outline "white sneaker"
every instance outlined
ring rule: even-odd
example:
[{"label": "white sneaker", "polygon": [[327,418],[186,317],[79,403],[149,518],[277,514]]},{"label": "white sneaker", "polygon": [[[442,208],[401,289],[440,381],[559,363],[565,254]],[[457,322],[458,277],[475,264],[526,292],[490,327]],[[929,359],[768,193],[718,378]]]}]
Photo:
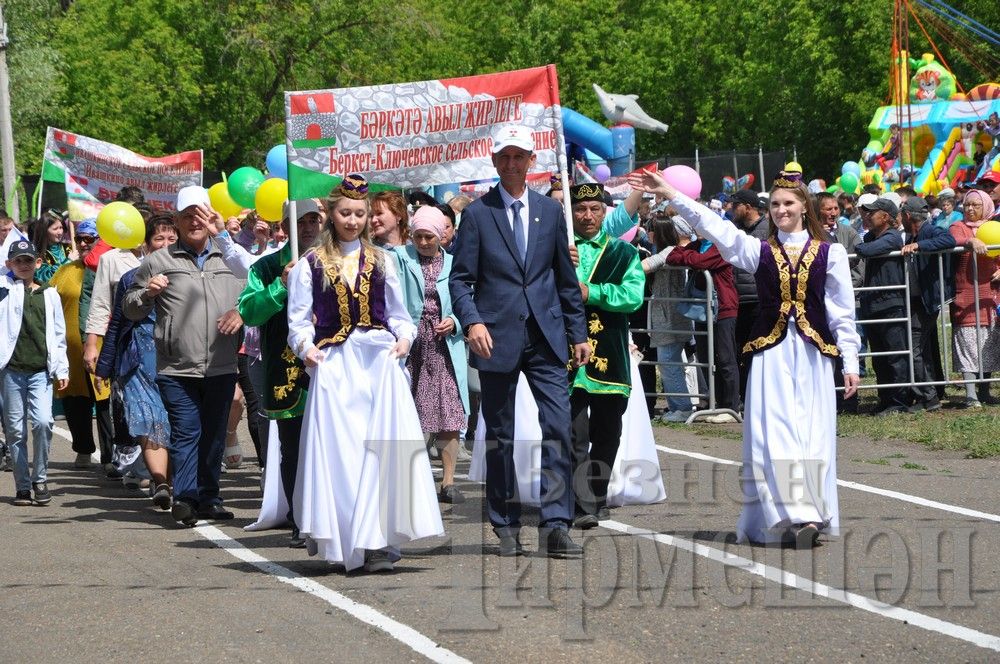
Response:
[{"label": "white sneaker", "polygon": [[717,424],[732,423],[736,423],[737,419],[733,415],[726,413],[721,413],[706,417],[704,421],[711,423]]}]

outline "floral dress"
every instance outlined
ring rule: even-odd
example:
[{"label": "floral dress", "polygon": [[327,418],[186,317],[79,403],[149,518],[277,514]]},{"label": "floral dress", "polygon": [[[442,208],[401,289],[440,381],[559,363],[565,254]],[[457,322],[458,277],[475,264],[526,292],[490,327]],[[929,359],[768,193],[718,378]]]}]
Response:
[{"label": "floral dress", "polygon": [[423,431],[428,432],[460,431],[466,427],[466,417],[445,339],[435,333],[434,328],[441,320],[441,307],[436,283],[444,264],[444,255],[440,252],[432,258],[421,256],[419,258],[424,280],[424,301],[422,315],[418,325],[418,335],[409,357],[409,366],[412,377],[412,392]]}]

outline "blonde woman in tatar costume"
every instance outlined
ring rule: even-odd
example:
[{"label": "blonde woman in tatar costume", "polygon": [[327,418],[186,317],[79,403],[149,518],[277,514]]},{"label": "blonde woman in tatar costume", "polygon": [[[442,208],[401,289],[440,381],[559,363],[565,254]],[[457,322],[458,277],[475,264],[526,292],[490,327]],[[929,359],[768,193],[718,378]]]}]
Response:
[{"label": "blonde woman in tatar costume", "polygon": [[289,347],[305,362],[310,378],[292,508],[309,553],[343,565],[348,572],[363,565],[368,572],[390,571],[399,559],[398,546],[408,541],[443,533],[433,477],[424,445],[424,438],[403,365],[417,331],[403,302],[395,261],[369,241],[370,208],[365,180],[357,175],[347,176],[326,200],[328,220],[316,247],[301,257],[288,277]]}]

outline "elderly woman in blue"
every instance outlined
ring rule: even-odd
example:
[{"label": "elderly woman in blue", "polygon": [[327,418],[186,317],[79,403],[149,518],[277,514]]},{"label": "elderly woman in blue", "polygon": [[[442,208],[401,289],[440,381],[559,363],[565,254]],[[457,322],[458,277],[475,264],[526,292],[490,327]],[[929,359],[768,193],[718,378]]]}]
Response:
[{"label": "elderly woman in blue", "polygon": [[440,248],[447,220],[440,209],[430,206],[420,206],[411,219],[412,244],[394,248],[405,305],[418,331],[408,362],[411,373],[411,389],[425,435],[435,435],[441,454],[443,474],[439,500],[445,503],[461,503],[466,499],[454,483],[454,474],[459,448],[459,433],[466,425],[469,411],[466,348],[461,326],[452,310],[448,280],[451,270],[452,256]]}]

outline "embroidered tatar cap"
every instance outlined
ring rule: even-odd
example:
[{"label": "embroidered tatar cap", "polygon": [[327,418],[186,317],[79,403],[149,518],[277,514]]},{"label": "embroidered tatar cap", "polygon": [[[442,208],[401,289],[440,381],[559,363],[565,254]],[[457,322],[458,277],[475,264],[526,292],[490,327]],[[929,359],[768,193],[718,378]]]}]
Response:
[{"label": "embroidered tatar cap", "polygon": [[599,183],[584,183],[570,187],[570,196],[571,204],[588,201],[605,202],[605,193],[604,186]]},{"label": "embroidered tatar cap", "polygon": [[362,200],[366,198],[368,194],[369,186],[367,180],[362,176],[358,174],[350,174],[345,177],[336,189],[345,197],[357,200]]}]

